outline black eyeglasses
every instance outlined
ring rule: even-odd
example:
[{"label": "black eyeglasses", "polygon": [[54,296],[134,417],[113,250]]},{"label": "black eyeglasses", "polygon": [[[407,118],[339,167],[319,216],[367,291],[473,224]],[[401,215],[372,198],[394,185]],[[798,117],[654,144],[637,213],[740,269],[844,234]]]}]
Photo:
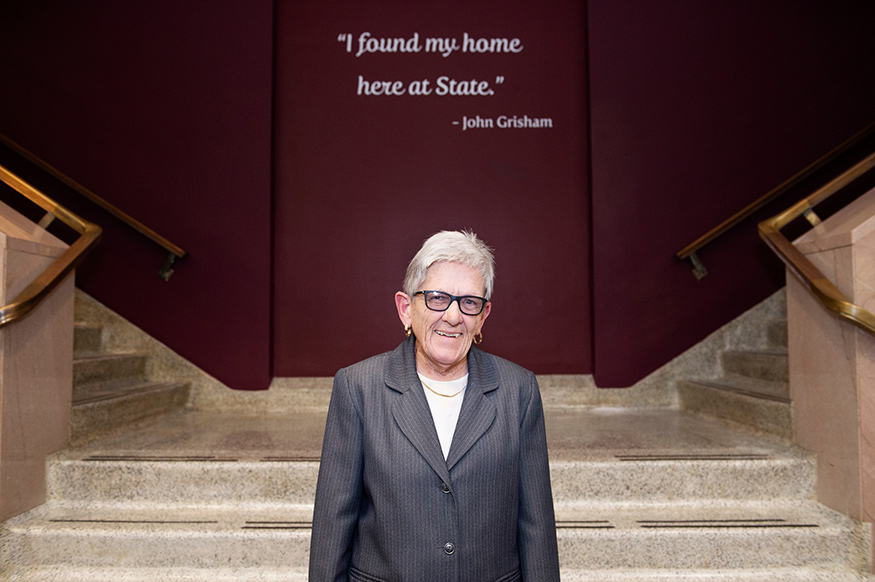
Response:
[{"label": "black eyeglasses", "polygon": [[454,301],[457,302],[461,313],[471,316],[479,315],[483,310],[487,300],[484,298],[476,296],[455,296],[441,291],[431,290],[422,290],[414,293],[414,296],[422,294],[424,296],[426,305],[430,310],[442,312],[447,310]]}]

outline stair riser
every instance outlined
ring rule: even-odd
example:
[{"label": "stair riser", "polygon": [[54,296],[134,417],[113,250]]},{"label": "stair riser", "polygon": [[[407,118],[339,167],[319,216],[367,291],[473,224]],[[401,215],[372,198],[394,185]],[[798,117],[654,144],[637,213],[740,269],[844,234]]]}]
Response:
[{"label": "stair riser", "polygon": [[[318,462],[237,462],[203,461],[156,462],[56,461],[49,466],[49,491],[52,499],[69,503],[115,504],[120,503],[175,505],[223,505],[230,499],[246,499],[253,503],[282,504],[312,504],[318,472]],[[760,461],[583,463],[555,462],[550,465],[554,497],[557,504],[597,501],[616,502],[644,502],[701,499],[768,499],[780,497],[810,498],[815,490],[813,460]]]},{"label": "stair riser", "polygon": [[[58,567],[47,566],[36,568],[19,568],[9,576],[8,580],[35,582],[217,582],[307,582],[307,568],[292,568],[285,566],[274,568],[203,568],[199,569],[184,567],[162,568],[134,568],[130,569],[102,567]],[[806,579],[798,581],[795,579],[787,582],[810,582]],[[783,578],[776,582],[784,582]]]},{"label": "stair riser", "polygon": [[[194,568],[211,567],[302,567],[307,564],[309,549],[309,529],[226,530],[214,525],[189,526],[163,525],[141,526],[98,526],[51,524],[45,529],[32,528],[28,534],[10,540],[6,547],[13,563],[48,564],[69,564],[74,566],[155,567],[165,566]],[[859,532],[834,528],[797,529],[735,530],[727,529],[701,530],[559,530],[560,563],[564,569],[647,568],[652,569],[806,567],[820,564],[843,565],[850,568],[863,568],[863,562]]]},{"label": "stair riser", "polygon": [[756,352],[723,352],[723,363],[725,374],[737,374],[774,382],[789,382],[789,369],[787,355],[782,353]]},{"label": "stair riser", "polygon": [[132,462],[128,463],[73,461],[50,463],[48,479],[50,498],[67,502],[106,504],[125,503],[193,506],[198,505],[211,505],[224,506],[233,500],[242,500],[255,504],[313,504],[318,470],[318,462],[302,462],[298,463],[276,462],[251,463],[247,462]]},{"label": "stair riser", "polygon": [[[304,568],[292,569],[287,567],[242,569],[236,568],[206,568],[198,570],[189,568],[139,568],[135,569],[103,568],[55,568],[49,567],[21,570],[17,578],[13,576],[10,580],[25,580],[29,582],[154,582],[158,580],[165,582],[307,582],[307,574]],[[861,577],[852,571],[833,568],[825,570],[819,568],[805,569],[781,569],[773,568],[754,570],[749,569],[669,571],[635,569],[599,570],[577,570],[564,568],[561,573],[562,582],[664,582],[668,580],[687,582],[764,582],[861,582]]]},{"label": "stair riser", "polygon": [[220,529],[210,532],[210,525],[180,530],[177,525],[145,527],[86,527],[53,528],[47,531],[30,533],[27,537],[10,540],[4,553],[10,556],[13,563],[25,563],[33,565],[63,564],[72,566],[113,567],[184,567],[188,568],[257,567],[283,566],[300,567],[308,563],[310,530],[239,530],[231,532]]},{"label": "stair riser", "polygon": [[551,476],[554,498],[557,503],[588,501],[623,502],[659,502],[679,500],[712,499],[768,499],[782,497],[809,498],[814,495],[816,485],[813,461],[805,459],[793,460],[723,461],[668,461],[605,463],[551,463]]},{"label": "stair riser", "polygon": [[830,528],[771,530],[730,530],[712,529],[700,530],[572,531],[559,531],[560,558],[563,568],[606,568],[725,569],[738,568],[803,567],[823,564],[840,565],[858,570],[865,566],[860,532]]},{"label": "stair riser", "polygon": [[131,355],[80,359],[74,360],[73,371],[74,399],[77,393],[90,390],[100,386],[132,384],[145,381],[146,375],[146,356]]},{"label": "stair riser", "polygon": [[[669,581],[676,582],[847,582],[861,582],[871,578],[862,578],[858,573],[848,569],[812,567],[813,568],[790,568],[786,569],[772,568],[759,569],[735,568],[723,570],[707,569],[665,572],[647,569],[597,570],[572,570],[566,569],[562,571],[562,582],[665,582]],[[98,580],[90,580],[87,582],[104,582],[102,578]],[[63,582],[75,582],[70,579]],[[203,582],[214,582],[209,581],[205,578]],[[111,582],[121,582],[119,579]],[[144,579],[142,582],[151,582]]]},{"label": "stair riser", "polygon": [[682,408],[738,423],[789,441],[793,439],[792,410],[789,404],[706,387],[679,381],[678,392]]},{"label": "stair riser", "polygon": [[126,426],[144,419],[168,413],[183,408],[188,400],[189,386],[179,384],[146,393],[140,393],[74,406],[71,415],[71,434],[75,443],[86,435],[93,437],[120,427]]}]

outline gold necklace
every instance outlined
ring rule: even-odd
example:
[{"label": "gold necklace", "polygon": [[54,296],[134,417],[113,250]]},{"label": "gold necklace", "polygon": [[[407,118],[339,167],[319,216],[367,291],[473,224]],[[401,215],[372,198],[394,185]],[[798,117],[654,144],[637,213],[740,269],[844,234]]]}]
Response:
[{"label": "gold necklace", "polygon": [[463,391],[464,391],[467,386],[467,384],[460,390],[453,394],[449,395],[440,393],[436,391],[429,386],[420,378],[421,382],[425,387],[427,389],[435,395],[447,398],[452,398],[458,395]]}]

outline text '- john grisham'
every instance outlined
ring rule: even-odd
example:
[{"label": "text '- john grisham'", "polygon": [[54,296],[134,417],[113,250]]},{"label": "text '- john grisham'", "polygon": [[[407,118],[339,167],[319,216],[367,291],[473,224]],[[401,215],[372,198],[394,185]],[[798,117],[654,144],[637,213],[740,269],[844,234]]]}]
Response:
[{"label": "text '- john grisham'", "polygon": [[[398,37],[377,37],[368,32],[363,32],[356,38],[353,34],[347,33],[339,34],[338,41],[344,43],[348,53],[354,53],[357,58],[367,54],[404,53],[434,53],[446,58],[456,52],[479,54],[519,54],[524,48],[519,38],[478,38],[464,33],[461,40],[453,37],[432,37],[421,39],[418,32],[408,38]],[[399,80],[381,80],[367,79],[362,75],[358,75],[357,94],[369,96],[379,95],[392,96],[409,95],[424,96],[428,95],[475,96],[494,96],[494,90],[487,80],[475,78],[456,79],[449,76],[441,76],[436,79],[419,79],[407,82]],[[498,85],[504,82],[504,76],[496,76],[493,84]]]}]

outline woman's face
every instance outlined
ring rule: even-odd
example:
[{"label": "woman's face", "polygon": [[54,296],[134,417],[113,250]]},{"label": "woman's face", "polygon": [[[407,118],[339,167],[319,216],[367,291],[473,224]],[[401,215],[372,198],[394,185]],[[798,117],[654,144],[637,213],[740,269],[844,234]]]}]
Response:
[{"label": "woman's face", "polygon": [[[462,314],[455,300],[446,311],[433,311],[427,307],[423,295],[408,296],[400,291],[396,295],[396,304],[402,323],[411,327],[416,340],[417,371],[427,377],[439,380],[457,379],[467,373],[467,354],[474,338],[480,331],[491,310],[491,303],[487,302],[480,314],[473,316]],[[485,284],[482,276],[478,270],[455,262],[440,262],[432,265],[427,271],[425,280],[417,290],[435,290],[458,296],[470,295],[482,297],[485,293]]]}]

